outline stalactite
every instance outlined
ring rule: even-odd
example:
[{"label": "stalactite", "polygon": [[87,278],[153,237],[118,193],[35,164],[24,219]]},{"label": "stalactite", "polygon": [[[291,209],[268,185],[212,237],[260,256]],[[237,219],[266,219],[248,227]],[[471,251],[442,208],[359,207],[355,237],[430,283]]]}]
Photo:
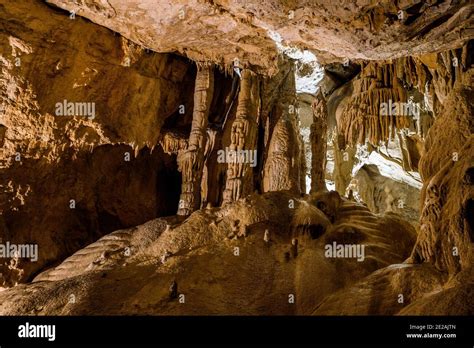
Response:
[{"label": "stalactite", "polygon": [[209,111],[212,100],[214,88],[214,72],[212,66],[203,64],[198,66],[194,96],[194,102],[193,117],[187,150],[180,152],[178,158],[178,167],[182,174],[182,187],[178,211],[178,215],[188,215],[200,207],[200,198],[201,182],[204,158],[204,151],[207,139],[206,133]]},{"label": "stalactite", "polygon": [[176,133],[172,132],[167,132],[162,135],[159,141],[159,145],[160,144],[164,152],[171,155],[171,154],[176,155],[180,152],[188,148],[188,140],[181,134]]},{"label": "stalactite", "polygon": [[396,129],[408,128],[412,122],[413,116],[404,114],[403,110],[398,109],[398,113],[393,114],[391,111],[394,104],[398,104],[397,107],[403,107],[408,100],[406,88],[399,81],[406,81],[408,86],[424,86],[428,80],[425,68],[415,64],[412,58],[402,58],[390,63],[384,63],[370,62],[364,66],[358,79],[354,81],[354,94],[344,109],[338,124],[338,133],[344,135],[345,142],[351,146],[368,141],[374,144],[394,138]]}]

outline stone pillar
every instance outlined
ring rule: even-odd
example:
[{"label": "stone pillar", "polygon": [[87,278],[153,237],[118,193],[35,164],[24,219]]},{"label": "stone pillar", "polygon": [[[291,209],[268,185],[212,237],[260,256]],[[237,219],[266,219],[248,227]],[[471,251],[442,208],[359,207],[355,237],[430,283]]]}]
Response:
[{"label": "stone pillar", "polygon": [[194,104],[192,125],[188,143],[188,148],[180,153],[178,157],[178,165],[179,169],[182,174],[182,187],[178,211],[178,215],[189,215],[194,211],[200,208],[200,198],[201,182],[203,171],[204,154],[207,137],[207,130],[209,111],[213,96],[214,86],[214,74],[212,66],[204,66],[198,68],[195,85],[194,98]]},{"label": "stone pillar", "polygon": [[[243,151],[247,150],[247,154],[256,157],[258,109],[259,95],[259,86],[257,76],[249,70],[242,70],[241,86],[238,98],[238,103],[236,117],[232,125],[231,132],[231,142],[227,150],[230,151],[235,151],[241,160],[243,156],[239,156],[239,151]],[[227,164],[227,176],[225,188],[223,195],[223,204],[237,200],[246,194],[253,192],[253,174],[251,165],[246,161],[237,160]]]},{"label": "stone pillar", "polygon": [[311,150],[312,154],[311,159],[311,193],[326,190],[325,177],[327,146],[327,121],[328,113],[326,103],[322,94],[323,93],[319,93],[316,98],[315,102],[313,104],[313,122],[311,126],[310,140],[311,144]]},{"label": "stone pillar", "polygon": [[296,97],[295,81],[293,70],[290,70],[282,84],[278,97],[274,115],[277,119],[277,123],[271,132],[271,136],[267,150],[267,157],[264,165],[263,186],[263,192],[273,191],[288,190],[297,194],[305,191],[305,184],[306,166],[304,152],[304,147],[298,127],[299,119],[299,115]]},{"label": "stone pillar", "polygon": [[352,178],[352,171],[354,164],[355,160],[356,148],[348,146],[345,149],[343,146],[343,135],[338,135],[333,139],[334,159],[334,171],[333,176],[334,178],[336,191],[342,196],[344,196],[347,187],[349,183]]}]

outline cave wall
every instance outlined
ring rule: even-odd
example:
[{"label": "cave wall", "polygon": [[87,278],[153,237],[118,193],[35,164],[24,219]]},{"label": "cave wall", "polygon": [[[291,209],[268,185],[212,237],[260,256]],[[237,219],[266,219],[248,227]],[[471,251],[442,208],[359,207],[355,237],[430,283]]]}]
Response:
[{"label": "cave wall", "polygon": [[[280,314],[398,313],[395,291],[408,291],[407,301],[425,301],[420,305],[429,307],[429,294],[472,284],[474,228],[474,173],[472,41],[472,5],[465,1],[381,3],[332,1],[268,2],[242,1],[176,1],[160,7],[154,1],[50,1],[66,10],[31,0],[0,3],[0,242],[38,243],[40,260],[32,263],[13,258],[2,259],[0,287],[9,287],[32,279],[48,267],[37,283],[3,292],[2,313],[24,313],[23,303],[55,303],[49,313],[92,313],[87,300],[66,310],[57,294],[76,288],[74,275],[83,275],[93,291],[83,290],[93,304],[103,287],[102,300],[118,289],[123,299],[134,289],[127,305],[104,301],[104,310],[134,312],[140,301],[142,313],[157,313],[156,299],[166,298],[172,277],[182,273],[180,284],[207,294],[190,312],[168,301],[160,302],[170,314],[211,312],[257,314],[262,311]],[[399,139],[401,168],[422,174],[421,210],[416,246],[413,226],[397,216],[390,197],[401,188],[365,168],[358,174],[368,207],[325,191],[326,135],[333,143],[336,191],[346,194],[359,144],[377,152],[389,139]],[[325,64],[325,76],[312,111],[312,194],[304,197],[306,171],[295,87],[295,62],[284,56],[280,35],[290,43],[312,48],[324,62],[346,59],[347,63]],[[368,264],[327,260],[322,251],[325,244],[333,242],[369,243]],[[382,103],[407,101],[423,102],[422,118],[380,115]],[[63,101],[93,105],[94,114],[71,117],[57,114]],[[221,160],[220,151],[255,151],[255,163]],[[277,300],[292,290],[303,299],[295,306],[274,306]],[[37,291],[31,299],[25,293],[43,286],[40,280],[50,280],[48,297]],[[243,262],[229,251],[237,245],[252,255]],[[107,280],[89,270],[106,270],[118,266]],[[107,286],[128,274],[134,282],[120,282],[119,288]],[[409,204],[415,217],[418,196],[414,191]],[[132,246],[139,252],[125,260],[124,248]],[[210,277],[202,277],[208,266],[215,272]],[[209,298],[219,292],[219,306]],[[237,292],[238,301],[231,303],[227,299]],[[347,291],[365,294],[361,297],[349,296]],[[150,49],[182,54],[159,54]],[[136,263],[122,273],[126,262]],[[249,298],[241,286],[253,290]],[[447,275],[456,281],[446,284]]]},{"label": "cave wall", "polygon": [[[472,235],[470,217],[472,213],[472,188],[469,177],[473,161],[472,138],[473,125],[472,84],[472,40],[459,48],[441,52],[401,58],[385,62],[361,62],[361,71],[356,77],[338,87],[327,96],[329,118],[335,121],[339,135],[335,145],[335,177],[341,174],[341,153],[361,144],[383,155],[377,148],[396,138],[401,150],[400,166],[406,171],[419,171],[423,184],[420,199],[420,226],[417,245],[414,250],[411,262],[431,262],[439,270],[453,275],[462,270],[470,269],[472,262]],[[382,111],[382,104],[390,101],[408,103],[413,102],[421,104],[421,113],[416,116],[403,114],[386,116]],[[358,180],[366,181],[362,186],[371,186],[370,182],[359,175]],[[366,195],[372,206],[374,198]]]},{"label": "cave wall", "polygon": [[[279,70],[271,78],[239,66],[239,73],[230,73],[225,66],[193,61],[171,54],[159,54],[143,48],[106,29],[79,17],[71,17],[69,13],[38,2],[24,0],[1,4],[0,57],[1,64],[0,85],[1,108],[0,119],[0,237],[3,242],[39,244],[39,258],[35,263],[11,257],[3,260],[1,286],[11,286],[29,280],[42,269],[56,264],[72,253],[112,231],[138,225],[159,216],[173,215],[180,211],[185,216],[202,207],[232,202],[255,191],[289,190],[298,194],[305,191],[303,145],[297,129],[299,115],[289,110],[297,108],[294,83],[294,65],[284,59],[278,61]],[[255,164],[220,162],[218,152],[226,149],[256,151]],[[73,110],[71,117],[58,114],[62,105],[67,112],[69,103],[81,103],[86,108]],[[206,84],[201,77],[204,65],[208,71]],[[190,192],[194,199],[184,204]]]},{"label": "cave wall", "polygon": [[[165,119],[176,113],[180,104],[187,104],[192,95],[183,85],[193,86],[195,71],[192,63],[177,56],[147,52],[108,30],[80,18],[70,19],[67,14],[37,2],[22,1],[3,3],[0,7],[2,22],[0,52],[1,68],[0,81],[2,144],[0,151],[0,237],[3,242],[20,243],[35,243],[39,245],[39,260],[33,263],[7,259],[2,263],[3,285],[12,285],[18,281],[25,281],[41,268],[54,263],[103,235],[120,228],[134,226],[157,216],[175,214],[181,178],[174,158],[155,146]],[[57,115],[57,104],[65,102],[89,103],[92,113],[74,117]]]},{"label": "cave wall", "polygon": [[326,188],[325,178],[326,168],[327,146],[327,139],[328,129],[327,125],[328,119],[328,114],[326,101],[321,93],[319,93],[316,98],[312,106],[313,110],[313,121],[310,128],[311,132],[310,134],[311,150],[312,154],[311,159],[311,193],[327,189]]},{"label": "cave wall", "polygon": [[[422,197],[423,203],[420,221],[420,232],[414,255],[418,261],[427,261],[435,264],[438,269],[454,274],[472,268],[473,246],[472,217],[474,213],[471,201],[474,194],[471,177],[472,167],[474,163],[474,122],[472,117],[474,110],[472,89],[474,72],[471,52],[464,55],[458,69],[452,69],[453,73],[446,82],[450,91],[441,105],[439,114],[429,132],[425,144],[425,153],[420,162],[420,171],[424,184],[422,191]],[[439,59],[438,64],[444,64]]]}]

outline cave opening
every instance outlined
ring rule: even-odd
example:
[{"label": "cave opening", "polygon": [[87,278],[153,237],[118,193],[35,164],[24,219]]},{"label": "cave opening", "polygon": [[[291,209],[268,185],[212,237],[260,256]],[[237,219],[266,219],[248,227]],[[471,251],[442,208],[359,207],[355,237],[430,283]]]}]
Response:
[{"label": "cave opening", "polygon": [[[87,177],[90,184],[87,190],[91,190],[91,198],[94,202],[94,208],[96,212],[97,222],[99,237],[116,230],[135,226],[158,217],[174,215],[178,206],[181,183],[181,175],[177,167],[176,156],[164,153],[161,147],[157,146],[152,150],[146,146],[133,155],[134,150],[130,146],[124,145],[105,145],[96,148],[86,161],[88,165]],[[88,201],[83,202],[88,206],[89,214],[94,213]],[[99,179],[92,180],[93,176]]]}]

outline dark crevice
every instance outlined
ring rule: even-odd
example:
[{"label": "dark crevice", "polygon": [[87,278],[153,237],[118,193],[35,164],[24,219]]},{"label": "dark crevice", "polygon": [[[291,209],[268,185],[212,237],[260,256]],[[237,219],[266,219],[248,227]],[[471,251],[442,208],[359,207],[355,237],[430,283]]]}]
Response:
[{"label": "dark crevice", "polygon": [[420,38],[424,36],[428,33],[433,29],[438,27],[450,19],[452,15],[450,14],[446,14],[421,29],[421,30],[413,32],[408,39],[412,39],[416,37],[420,37]]},{"label": "dark crevice", "polygon": [[468,199],[466,203],[465,204],[463,213],[465,222],[466,222],[469,237],[471,242],[474,242],[474,199]]},{"label": "dark crevice", "polygon": [[404,24],[406,25],[410,25],[411,24],[423,14],[423,12],[419,12],[422,7],[424,6],[424,2],[418,2],[420,3],[414,5],[407,9],[406,10],[406,11],[409,16],[407,20],[406,20]]},{"label": "dark crevice", "polygon": [[322,236],[324,234],[325,230],[323,226],[321,225],[310,225],[309,228],[309,233],[311,237],[313,240],[318,238]]},{"label": "dark crevice", "polygon": [[467,169],[465,174],[464,176],[463,183],[469,185],[473,185],[474,183],[474,167],[472,167]]},{"label": "dark crevice", "polygon": [[3,125],[0,125],[0,147],[3,147],[5,142],[5,136],[7,129],[7,127]]}]

